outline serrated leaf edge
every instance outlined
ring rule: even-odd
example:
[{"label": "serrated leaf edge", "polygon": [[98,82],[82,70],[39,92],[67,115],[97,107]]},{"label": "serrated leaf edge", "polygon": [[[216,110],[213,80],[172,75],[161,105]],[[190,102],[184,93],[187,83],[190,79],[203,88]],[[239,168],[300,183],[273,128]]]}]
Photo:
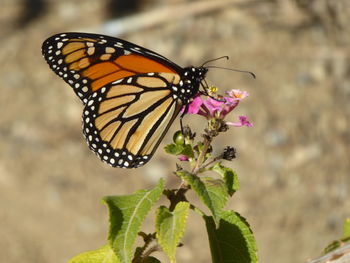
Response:
[{"label": "serrated leaf edge", "polygon": [[[158,189],[163,188],[164,184],[164,180],[160,179],[158,184],[157,184],[155,188],[148,190],[140,190],[133,194],[144,194],[144,195],[139,201],[135,207],[126,227],[126,229],[122,235],[119,235],[119,239],[117,239],[118,235],[116,235],[111,245],[112,250],[114,251],[118,259],[122,262],[129,262],[124,260],[129,260],[129,255],[128,255],[126,246],[128,234],[130,230],[131,226],[134,221],[136,211],[138,211],[139,207],[148,196],[153,193]],[[121,237],[123,241],[123,246],[121,250],[114,250],[115,247],[119,247],[120,246],[116,246],[116,242],[121,240],[120,239]],[[158,198],[156,199],[154,203],[160,198],[161,194],[162,193],[160,193]],[[149,200],[150,203],[153,203],[152,200]],[[128,208],[124,208],[120,210],[124,210]],[[125,230],[125,226],[121,228]],[[150,212],[148,211],[145,216]],[[117,253],[120,251],[122,253]]]},{"label": "serrated leaf edge", "polygon": [[[176,242],[179,242],[183,236],[185,231],[185,228],[188,216],[189,207],[189,203],[187,202],[179,202],[176,206],[173,212],[171,212],[168,210],[172,215],[173,216],[171,234],[171,240],[179,240]],[[176,219],[175,211],[178,209],[182,209],[185,208],[187,210],[183,219],[180,223],[183,227],[181,232],[176,233],[178,232],[175,229],[176,223],[177,217]],[[176,262],[175,255],[170,255],[170,253],[168,253],[170,250],[169,246],[161,239],[160,240],[157,232],[157,234],[158,238],[157,238],[160,245],[163,249],[164,251],[170,259],[171,262]],[[159,228],[160,230],[161,226],[159,223]]]},{"label": "serrated leaf edge", "polygon": [[[200,198],[205,203],[212,213],[214,218],[215,222],[218,223],[220,214],[221,211],[227,202],[228,200],[228,195],[223,197],[223,206],[216,209],[210,196],[206,182],[204,182],[200,179],[213,179],[209,177],[207,177],[199,178],[199,177],[192,174],[186,172],[186,174],[180,174],[180,177],[186,177],[190,179],[194,184],[190,183],[190,184],[195,191],[196,192],[197,192]],[[198,186],[199,184],[203,184],[203,189],[199,188]],[[218,196],[216,192],[212,192],[214,195]],[[221,196],[219,196],[219,199],[221,199]],[[227,186],[224,183],[225,187]]]},{"label": "serrated leaf edge", "polygon": [[[135,215],[143,201],[144,200],[152,193],[152,190],[150,190],[144,197],[140,199],[140,200],[133,211],[132,215],[131,215],[123,235],[126,237],[124,238],[123,239],[123,245],[122,249],[123,255],[124,258],[128,258],[128,252],[126,246],[127,246],[126,244],[128,239],[127,238],[131,226],[134,221]],[[114,247],[117,240],[117,238],[115,238],[115,239],[112,245],[114,245],[111,247]]]}]

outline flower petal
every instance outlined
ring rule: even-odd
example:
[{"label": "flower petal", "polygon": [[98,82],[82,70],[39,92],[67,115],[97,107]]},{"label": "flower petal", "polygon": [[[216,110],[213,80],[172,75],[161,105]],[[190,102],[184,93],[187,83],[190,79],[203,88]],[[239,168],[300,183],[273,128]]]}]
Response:
[{"label": "flower petal", "polygon": [[216,100],[212,98],[208,97],[207,99],[203,101],[203,103],[209,111],[210,115],[213,116],[214,116],[216,112],[220,112],[225,102],[223,101]]},{"label": "flower petal", "polygon": [[226,125],[237,127],[247,126],[248,127],[253,127],[253,124],[249,122],[246,116],[239,116],[239,122],[226,122]]},{"label": "flower petal", "polygon": [[239,101],[239,100],[229,97],[224,97],[225,103],[221,112],[220,116],[223,118],[229,113],[238,105]]},{"label": "flower petal", "polygon": [[179,155],[178,158],[180,161],[189,161],[189,158],[185,155]]},{"label": "flower petal", "polygon": [[[193,99],[188,105],[188,109],[186,113],[189,114],[196,114],[198,113],[203,102],[201,97],[199,96],[201,95],[198,95],[193,98]],[[181,111],[183,113],[186,106],[184,106]]]},{"label": "flower petal", "polygon": [[226,94],[227,94],[232,98],[237,100],[241,100],[249,96],[249,93],[245,91],[242,91],[238,89],[233,89],[231,90],[226,92]]}]

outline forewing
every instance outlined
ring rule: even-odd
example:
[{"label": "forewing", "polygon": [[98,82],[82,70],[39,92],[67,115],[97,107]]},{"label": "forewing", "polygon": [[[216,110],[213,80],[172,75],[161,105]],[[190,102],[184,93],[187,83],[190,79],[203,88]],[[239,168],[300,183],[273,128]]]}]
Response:
[{"label": "forewing", "polygon": [[112,82],[93,92],[86,104],[83,114],[83,127],[85,136],[89,146],[99,157],[103,161],[115,167],[132,168],[138,167],[145,164],[150,159],[176,116],[179,112],[182,106],[176,98],[170,88],[172,84],[177,84],[181,78],[178,74],[170,73],[147,73],[128,77]]},{"label": "forewing", "polygon": [[53,36],[44,41],[42,48],[43,55],[52,70],[71,86],[79,98],[86,104],[91,95],[109,83],[135,75],[152,72],[171,73],[175,74],[181,72],[183,69],[164,57],[154,52],[131,43],[120,39],[102,35],[83,33],[61,33]]}]

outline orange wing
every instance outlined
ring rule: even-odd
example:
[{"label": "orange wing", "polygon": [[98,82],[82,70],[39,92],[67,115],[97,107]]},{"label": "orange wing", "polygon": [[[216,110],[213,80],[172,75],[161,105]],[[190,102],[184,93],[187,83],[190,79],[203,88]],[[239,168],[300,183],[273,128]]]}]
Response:
[{"label": "orange wing", "polygon": [[198,68],[192,67],[182,68],[164,57],[154,52],[123,40],[107,36],[83,33],[62,33],[49,38],[43,43],[42,52],[51,69],[70,85],[85,105],[83,116],[83,131],[89,146],[99,157],[103,161],[115,167],[132,168],[141,166],[148,162],[158,146],[183,105],[187,105],[199,90],[199,86],[206,73],[207,69],[203,67]]},{"label": "orange wing", "polygon": [[140,74],[153,72],[166,73],[176,73],[182,69],[172,62],[158,54],[149,50],[123,40],[100,35],[81,33],[65,33],[52,36],[43,43],[42,50],[44,57],[53,71],[66,81],[85,104],[89,96],[94,92],[100,89],[107,84],[120,79],[131,76]]}]

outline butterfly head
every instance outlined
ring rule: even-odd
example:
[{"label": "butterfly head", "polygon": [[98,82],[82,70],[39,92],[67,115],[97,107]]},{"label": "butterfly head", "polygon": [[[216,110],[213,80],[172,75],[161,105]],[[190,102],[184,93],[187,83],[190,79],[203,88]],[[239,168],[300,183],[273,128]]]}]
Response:
[{"label": "butterfly head", "polygon": [[200,85],[204,78],[208,70],[207,68],[203,67],[197,67],[191,66],[184,68],[184,70],[180,83],[179,82],[180,88],[179,97],[182,101],[184,104],[188,104],[191,99],[198,93]]},{"label": "butterfly head", "polygon": [[191,81],[199,84],[205,77],[208,70],[206,67],[197,67],[192,66],[185,68],[184,76],[188,78],[187,79],[191,80]]}]

